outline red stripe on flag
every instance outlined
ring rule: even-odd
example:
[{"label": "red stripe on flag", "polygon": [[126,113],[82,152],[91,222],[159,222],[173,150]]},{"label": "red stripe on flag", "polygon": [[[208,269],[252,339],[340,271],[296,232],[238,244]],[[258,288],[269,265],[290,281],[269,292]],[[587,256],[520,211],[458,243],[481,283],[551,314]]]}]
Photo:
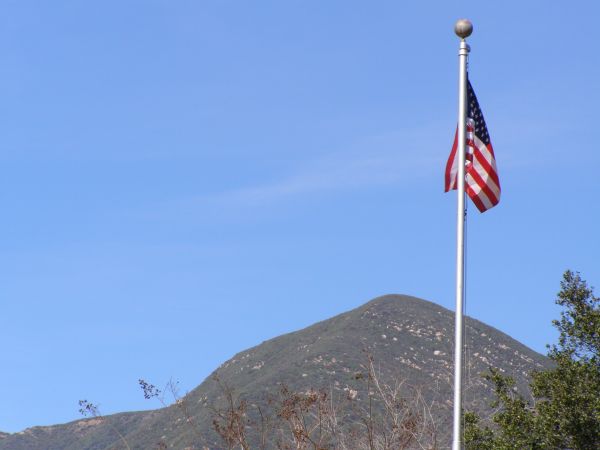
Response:
[{"label": "red stripe on flag", "polygon": [[[451,152],[446,165],[445,178],[445,192],[448,192],[449,190],[456,189],[456,178],[457,176],[456,171],[458,166],[458,162],[456,160],[456,156],[458,145],[458,130],[456,130],[454,141]],[[454,170],[455,173],[453,173],[453,168]]]},{"label": "red stripe on flag", "polygon": [[[498,199],[487,183],[476,170],[470,167],[468,171],[469,174],[473,180],[474,184],[475,184],[479,187],[481,192],[483,192],[489,200],[492,206],[498,204]],[[479,195],[474,191],[471,183],[468,183],[469,196],[473,201],[473,196]]]},{"label": "red stripe on flag", "polygon": [[474,192],[470,186],[467,186],[467,192],[469,196],[473,202],[480,212],[485,212],[488,208],[482,201]]},{"label": "red stripe on flag", "polygon": [[[477,152],[480,155],[477,159],[481,165],[498,187],[500,187],[496,169],[490,162],[491,161],[495,162],[495,159],[492,146],[489,143],[486,147],[481,141],[479,141],[480,145],[476,146]],[[486,153],[489,154],[489,158],[485,157]]]}]

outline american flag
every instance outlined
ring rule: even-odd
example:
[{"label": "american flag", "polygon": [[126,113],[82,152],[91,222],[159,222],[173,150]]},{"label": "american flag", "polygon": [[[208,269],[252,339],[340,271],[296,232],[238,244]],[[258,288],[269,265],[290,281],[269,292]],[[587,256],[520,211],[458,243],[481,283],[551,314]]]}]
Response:
[{"label": "american flag", "polygon": [[[465,190],[480,212],[484,212],[499,203],[501,192],[494,153],[484,118],[470,81],[467,80],[467,122],[466,137]],[[458,131],[455,136],[454,143],[446,166],[445,179],[445,192],[457,189],[458,161],[457,151],[458,147]]]}]

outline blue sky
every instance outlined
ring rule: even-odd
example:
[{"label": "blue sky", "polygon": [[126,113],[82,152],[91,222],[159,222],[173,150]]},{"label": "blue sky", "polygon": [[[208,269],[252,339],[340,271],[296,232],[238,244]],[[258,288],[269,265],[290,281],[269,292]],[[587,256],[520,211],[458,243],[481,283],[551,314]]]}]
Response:
[{"label": "blue sky", "polygon": [[458,40],[451,31],[456,18],[468,16],[476,25],[471,44],[470,76],[485,115],[496,153],[503,193],[500,206],[482,215],[471,206],[468,228],[468,314],[498,328],[540,352],[556,337],[550,322],[559,313],[553,302],[564,269],[579,270],[592,285],[598,284],[600,165],[597,133],[600,69],[596,2],[531,2],[177,1],[4,1],[0,13],[0,297],[0,339],[2,350],[0,431],[13,431],[77,419],[79,398],[99,403],[102,413],[149,408],[136,384],[140,376],[160,386],[172,378],[189,391],[235,352],[358,306],[380,294],[407,293],[453,308],[456,195],[443,193],[443,170],[455,130]]}]

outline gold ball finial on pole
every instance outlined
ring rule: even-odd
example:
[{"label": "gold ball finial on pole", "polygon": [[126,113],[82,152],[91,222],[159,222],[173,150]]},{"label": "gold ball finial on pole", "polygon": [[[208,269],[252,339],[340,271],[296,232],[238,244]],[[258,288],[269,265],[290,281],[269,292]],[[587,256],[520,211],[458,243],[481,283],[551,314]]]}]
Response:
[{"label": "gold ball finial on pole", "polygon": [[455,22],[454,30],[457,36],[459,36],[462,40],[468,37],[472,34],[473,30],[473,26],[470,20],[466,19],[460,19]]}]

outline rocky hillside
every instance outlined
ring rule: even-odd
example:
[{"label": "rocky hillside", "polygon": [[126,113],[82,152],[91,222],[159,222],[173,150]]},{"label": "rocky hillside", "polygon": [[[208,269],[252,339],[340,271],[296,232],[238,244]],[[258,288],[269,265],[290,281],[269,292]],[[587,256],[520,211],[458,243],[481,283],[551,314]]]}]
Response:
[{"label": "rocky hillside", "polygon": [[[378,373],[387,382],[402,380],[405,385],[422,392],[425,399],[432,405],[442,440],[447,439],[447,431],[451,418],[454,313],[433,303],[409,296],[389,295],[373,300],[358,308],[298,331],[277,337],[239,353],[221,365],[213,374],[184,398],[182,403],[153,411],[125,413],[99,418],[87,419],[49,427],[34,427],[19,433],[0,435],[0,450],[109,449],[126,448],[124,440],[131,449],[153,449],[161,443],[169,448],[223,448],[211,425],[214,411],[210,408],[223,400],[223,385],[231,386],[250,405],[263,404],[266,398],[276,396],[283,384],[296,391],[305,391],[309,388],[324,388],[340,397],[351,390],[358,390],[356,374],[364,370],[370,354]],[[476,320],[467,318],[465,322],[466,358],[465,407],[484,413],[489,410],[490,386],[478,375],[491,365],[516,378],[518,388],[524,389],[528,382],[528,373],[533,369],[541,370],[548,366],[547,359],[499,331]],[[359,394],[358,400],[366,396]]]}]

